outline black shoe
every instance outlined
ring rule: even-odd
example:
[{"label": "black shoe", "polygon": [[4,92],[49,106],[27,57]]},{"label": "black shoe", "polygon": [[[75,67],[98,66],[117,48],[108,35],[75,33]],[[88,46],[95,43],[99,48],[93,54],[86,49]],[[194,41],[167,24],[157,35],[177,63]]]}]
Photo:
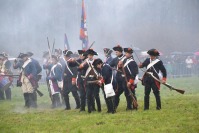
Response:
[{"label": "black shoe", "polygon": [[156,110],[161,110],[161,107],[156,107]]},{"label": "black shoe", "polygon": [[91,110],[88,110],[88,113],[91,113]]},{"label": "black shoe", "polygon": [[80,107],[78,106],[74,109],[80,109]]},{"label": "black shoe", "polygon": [[146,111],[150,109],[146,108],[143,110]]},{"label": "black shoe", "polygon": [[98,109],[98,112],[101,112],[101,109]]},{"label": "black shoe", "polygon": [[80,109],[79,113],[80,112],[85,112],[85,109]]}]

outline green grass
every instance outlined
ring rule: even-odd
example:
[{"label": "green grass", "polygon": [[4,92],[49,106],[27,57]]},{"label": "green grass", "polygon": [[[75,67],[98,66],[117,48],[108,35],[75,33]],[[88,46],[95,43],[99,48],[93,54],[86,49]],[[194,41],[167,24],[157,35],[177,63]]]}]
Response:
[{"label": "green grass", "polygon": [[[122,132],[120,133],[137,132],[162,132],[171,133],[176,132],[199,133],[199,79],[197,76],[192,78],[187,78],[169,79],[168,82],[173,85],[186,91],[184,95],[179,94],[175,91],[168,91],[170,90],[162,85],[161,90],[162,110],[158,111],[154,108],[156,107],[155,100],[153,93],[151,93],[150,102],[150,110],[146,111],[143,111],[143,103],[144,91],[143,86],[139,84],[136,94],[137,93],[139,108],[137,111],[126,111],[126,102],[123,94],[116,114],[106,114],[106,106],[102,95],[101,94],[102,109],[101,113],[96,112],[89,114],[87,112],[79,113],[79,110],[73,109],[69,111],[65,111],[64,107],[57,109],[50,109],[50,102],[45,84],[39,88],[45,95],[38,99],[38,109],[24,109],[24,103],[21,88],[12,88],[12,101],[0,101],[0,133],[10,133],[21,132],[25,133],[42,132],[51,132],[55,133],[59,132],[90,133],[105,133]],[[73,96],[70,96],[70,100],[72,108],[76,107],[75,106]]]}]

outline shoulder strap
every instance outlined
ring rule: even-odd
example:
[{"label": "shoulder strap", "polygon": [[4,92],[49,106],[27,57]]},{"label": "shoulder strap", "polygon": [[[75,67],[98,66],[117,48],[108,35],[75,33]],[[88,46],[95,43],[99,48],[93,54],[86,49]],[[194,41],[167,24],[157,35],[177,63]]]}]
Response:
[{"label": "shoulder strap", "polygon": [[153,66],[158,62],[161,60],[157,59],[153,61],[147,66],[147,70]]},{"label": "shoulder strap", "polygon": [[127,61],[126,62],[124,65],[125,68],[131,61],[135,61],[132,59],[130,59]]},{"label": "shoulder strap", "polygon": [[69,71],[71,74],[72,76],[73,74],[68,65],[67,61],[65,61],[66,66]]}]

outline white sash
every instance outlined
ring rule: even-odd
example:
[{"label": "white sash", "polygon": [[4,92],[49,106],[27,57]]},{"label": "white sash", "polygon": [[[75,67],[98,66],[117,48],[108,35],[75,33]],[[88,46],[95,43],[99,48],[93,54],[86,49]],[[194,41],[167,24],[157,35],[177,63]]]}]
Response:
[{"label": "white sash", "polygon": [[25,67],[31,62],[31,59],[26,60],[23,64],[22,68],[24,68],[20,71],[22,72]]},{"label": "white sash", "polygon": [[157,59],[153,61],[151,61],[151,63],[147,66],[147,70],[153,66],[158,62],[161,60]]},{"label": "white sash", "polygon": [[[68,64],[67,61],[64,60],[67,68],[71,74],[72,76],[73,74],[69,67],[68,68]],[[69,61],[71,59],[70,57]]]}]

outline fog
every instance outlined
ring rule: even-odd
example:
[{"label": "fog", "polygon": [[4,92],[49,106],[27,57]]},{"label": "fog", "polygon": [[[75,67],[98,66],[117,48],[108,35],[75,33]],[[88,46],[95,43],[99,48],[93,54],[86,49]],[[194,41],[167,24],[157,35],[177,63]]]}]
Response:
[{"label": "fog", "polygon": [[[164,53],[168,53],[174,51],[179,51],[186,52],[199,50],[199,0],[85,0],[87,19],[87,23],[89,43],[95,42],[93,47],[97,52],[101,53],[103,47],[107,47],[111,48],[116,45],[119,44],[125,47],[133,46],[138,47],[143,50],[147,50],[151,48],[156,48]],[[0,0],[0,52],[8,52],[10,56],[17,56],[21,52],[25,52],[30,51],[34,52],[37,56],[41,56],[42,52],[47,50],[47,37],[49,38],[51,46],[55,38],[55,48],[64,48],[64,34],[67,34],[70,47],[74,51],[81,48],[81,40],[79,39],[79,35],[81,15],[81,0],[4,0]]]}]

